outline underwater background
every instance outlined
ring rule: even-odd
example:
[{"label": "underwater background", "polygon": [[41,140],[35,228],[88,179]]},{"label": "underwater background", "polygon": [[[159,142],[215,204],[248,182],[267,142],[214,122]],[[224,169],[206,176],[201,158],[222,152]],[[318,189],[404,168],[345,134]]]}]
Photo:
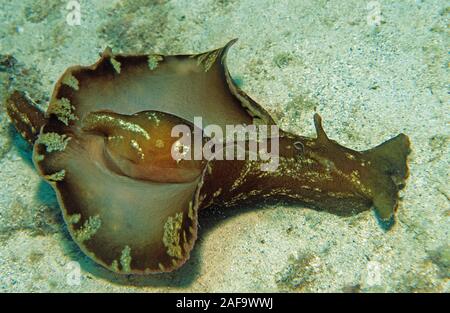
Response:
[{"label": "underwater background", "polygon": [[[450,292],[449,183],[449,55],[450,37],[448,31],[450,8],[447,1],[415,0],[390,1],[336,0],[198,0],[68,1],[62,0],[0,1],[0,292],[62,292],[157,292],[185,291],[190,292],[278,291],[291,292]],[[244,90],[270,113],[283,129],[314,138],[313,112],[321,113],[328,136],[345,146],[357,150],[371,148],[402,132],[410,136],[412,151],[409,160],[410,175],[403,190],[395,224],[388,232],[380,227],[371,210],[348,218],[313,210],[301,205],[258,205],[229,210],[214,210],[200,214],[199,237],[189,260],[183,267],[173,273],[144,276],[118,276],[97,265],[81,252],[68,233],[52,188],[39,177],[31,161],[31,149],[15,130],[7,117],[4,102],[13,88],[25,91],[45,109],[56,81],[68,66],[93,64],[107,45],[116,53],[149,53],[172,54],[198,53],[221,47],[232,38],[240,38],[227,55],[231,74]]]}]

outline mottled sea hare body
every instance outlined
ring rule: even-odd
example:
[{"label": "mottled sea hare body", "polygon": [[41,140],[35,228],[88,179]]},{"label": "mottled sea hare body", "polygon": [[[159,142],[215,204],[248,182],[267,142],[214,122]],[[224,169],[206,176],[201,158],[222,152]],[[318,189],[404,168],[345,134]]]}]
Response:
[{"label": "mottled sea hare body", "polygon": [[[41,112],[19,91],[14,92],[7,101],[8,114],[19,132],[33,145],[33,160],[39,174],[54,187],[67,226],[73,238],[84,252],[96,262],[117,273],[136,273],[141,274],[173,271],[186,262],[197,238],[198,211],[212,205],[233,206],[245,200],[270,199],[290,199],[340,215],[350,215],[374,207],[381,220],[391,220],[398,205],[398,194],[408,176],[407,159],[410,150],[408,137],[401,134],[370,150],[359,152],[344,147],[326,137],[319,114],[314,116],[317,138],[309,138],[280,131],[277,136],[279,144],[279,164],[275,171],[264,171],[261,166],[268,160],[212,160],[203,158],[198,160],[176,159],[171,153],[174,146],[179,153],[193,154],[170,133],[175,125],[185,125],[190,131],[203,131],[206,138],[211,135],[198,128],[194,118],[201,115],[205,125],[275,125],[274,121],[266,111],[234,84],[226,65],[226,54],[233,41],[223,48],[196,55],[114,55],[107,49],[97,63],[88,67],[77,66],[68,68],[56,84],[47,112]],[[244,138],[244,147],[250,147],[251,138]]]}]

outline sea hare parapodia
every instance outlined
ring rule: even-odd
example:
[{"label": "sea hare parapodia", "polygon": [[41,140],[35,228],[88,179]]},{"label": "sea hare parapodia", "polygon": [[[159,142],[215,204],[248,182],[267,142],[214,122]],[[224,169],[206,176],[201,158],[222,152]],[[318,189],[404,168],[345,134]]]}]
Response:
[{"label": "sea hare parapodia", "polygon": [[114,55],[108,48],[95,65],[70,67],[57,82],[47,112],[41,112],[19,91],[14,92],[7,101],[8,113],[17,129],[33,145],[33,160],[39,172],[54,188],[70,233],[82,250],[98,263],[117,273],[151,273],[172,271],[186,262],[197,237],[197,211],[212,205],[230,206],[245,200],[289,198],[338,214],[349,215],[374,207],[377,214],[383,220],[391,220],[398,205],[398,192],[403,186],[408,174],[406,160],[410,150],[408,136],[401,134],[370,150],[359,152],[345,148],[327,137],[322,127],[320,115],[313,116],[318,138],[309,138],[280,131],[279,138],[280,159],[278,168],[275,172],[261,171],[259,161],[240,160],[230,161],[175,161],[170,157],[169,150],[176,138],[171,138],[170,129],[176,124],[182,123],[193,129],[193,116],[201,116],[206,124],[215,124],[223,127],[228,124],[275,124],[267,112],[234,84],[226,65],[226,53],[234,40],[223,48],[196,55],[165,56],[161,55]]}]

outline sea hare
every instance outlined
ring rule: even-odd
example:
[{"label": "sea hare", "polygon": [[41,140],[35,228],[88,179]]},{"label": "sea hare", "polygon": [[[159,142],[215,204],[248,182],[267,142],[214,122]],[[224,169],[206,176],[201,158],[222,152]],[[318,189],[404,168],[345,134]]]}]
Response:
[{"label": "sea hare", "polygon": [[[408,136],[401,134],[370,150],[359,152],[344,147],[329,138],[323,130],[320,115],[314,115],[317,138],[308,138],[281,131],[267,133],[265,138],[272,144],[264,146],[267,151],[274,147],[275,137],[279,150],[276,170],[265,170],[263,166],[274,160],[248,157],[251,143],[261,144],[261,138],[242,137],[237,143],[244,143],[244,158],[234,160],[173,158],[174,146],[180,154],[191,155],[195,152],[172,133],[175,126],[182,125],[193,133],[202,133],[201,147],[208,145],[207,139],[218,133],[197,125],[194,118],[201,117],[203,125],[214,125],[224,129],[229,125],[276,125],[270,115],[235,84],[227,69],[226,54],[234,40],[225,47],[197,55],[115,55],[107,48],[98,62],[90,66],[76,66],[68,68],[56,84],[47,112],[42,112],[20,91],[13,92],[7,101],[7,111],[16,128],[33,146],[33,161],[40,175],[54,187],[66,223],[71,235],[83,251],[96,262],[118,274],[170,272],[186,262],[197,238],[198,211],[213,205],[226,207],[259,199],[289,199],[338,214],[350,215],[373,207],[381,220],[391,220],[398,205],[398,193],[408,176],[407,159],[410,150]],[[210,150],[217,154],[230,147],[226,139],[221,151],[219,144]],[[233,156],[237,156],[240,145],[234,144]]]}]

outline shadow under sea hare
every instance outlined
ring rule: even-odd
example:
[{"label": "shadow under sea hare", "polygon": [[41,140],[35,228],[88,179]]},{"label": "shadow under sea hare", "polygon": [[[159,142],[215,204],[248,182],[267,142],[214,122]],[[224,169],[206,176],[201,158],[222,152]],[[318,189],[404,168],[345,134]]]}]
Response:
[{"label": "shadow under sea hare", "polygon": [[[51,184],[57,195],[64,219],[73,238],[84,252],[99,264],[117,273],[137,273],[142,274],[172,271],[186,262],[197,238],[198,210],[214,205],[232,206],[244,200],[271,199],[290,199],[337,214],[350,215],[374,207],[381,220],[391,220],[398,205],[398,193],[408,176],[407,157],[410,151],[408,136],[401,134],[370,150],[359,152],[344,147],[326,137],[319,114],[314,116],[317,138],[309,138],[282,131],[277,135],[279,146],[279,163],[276,171],[263,171],[261,165],[268,160],[181,160],[172,158],[171,147],[176,146],[178,139],[171,134],[172,127],[182,124],[192,131],[198,130],[193,117],[201,116],[205,125],[214,124],[224,128],[228,125],[275,125],[274,119],[233,82],[226,65],[226,52],[235,41],[231,41],[225,47],[197,55],[115,55],[107,48],[98,62],[90,66],[76,66],[68,68],[56,84],[47,112],[42,112],[20,91],[13,92],[7,101],[7,111],[17,130],[33,145],[33,161],[40,175]],[[251,139],[245,137],[244,144],[250,144]]]}]

